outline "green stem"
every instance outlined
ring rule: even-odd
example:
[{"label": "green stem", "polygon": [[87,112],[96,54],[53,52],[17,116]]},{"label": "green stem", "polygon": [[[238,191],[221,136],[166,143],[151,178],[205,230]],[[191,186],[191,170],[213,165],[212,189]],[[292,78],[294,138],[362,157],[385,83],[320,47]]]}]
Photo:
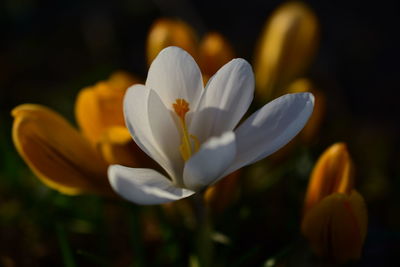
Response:
[{"label": "green stem", "polygon": [[64,264],[65,267],[75,267],[76,265],[71,248],[70,248],[65,230],[61,223],[57,223],[56,226],[56,230],[60,248],[61,250],[62,255]]},{"label": "green stem", "polygon": [[194,196],[195,209],[197,222],[196,237],[196,249],[199,265],[200,267],[207,266],[212,266],[213,260],[213,243],[211,238],[212,230],[212,225],[208,209],[204,202],[204,194],[200,193]]}]

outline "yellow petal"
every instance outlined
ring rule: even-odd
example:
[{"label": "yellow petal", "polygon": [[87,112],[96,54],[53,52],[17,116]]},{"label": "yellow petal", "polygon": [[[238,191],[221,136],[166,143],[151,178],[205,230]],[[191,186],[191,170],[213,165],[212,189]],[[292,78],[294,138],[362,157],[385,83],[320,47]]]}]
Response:
[{"label": "yellow petal", "polygon": [[228,41],[220,34],[215,32],[212,32],[205,35],[202,40],[200,44],[199,51],[199,65],[204,76],[210,77],[216,73],[223,65],[227,63],[234,58],[234,53],[233,49]]},{"label": "yellow petal", "polygon": [[353,191],[349,194],[335,193],[325,198],[306,213],[302,223],[302,232],[309,241],[312,248],[316,254],[322,257],[327,258],[336,262],[343,263],[349,260],[354,260],[360,257],[363,244],[365,239],[367,227],[367,210],[362,196],[357,191]]},{"label": "yellow petal", "polygon": [[353,164],[349,154],[345,143],[335,143],[327,149],[323,153],[318,160],[312,172],[305,200],[305,212],[311,208],[324,198],[333,193],[350,193],[353,188],[354,181]]},{"label": "yellow petal", "polygon": [[80,91],[77,97],[75,108],[75,113],[77,121],[83,133],[93,144],[97,143],[102,135],[109,127],[116,126],[124,126],[123,107],[123,99],[126,89],[136,81],[132,76],[122,72],[119,72],[112,75],[108,81],[100,82],[93,86],[84,89]]},{"label": "yellow petal", "polygon": [[120,164],[125,166],[134,167],[138,167],[142,168],[147,167],[151,167],[154,161],[149,158],[136,144],[133,140],[127,128],[123,127],[111,127],[104,132],[98,146],[102,154],[104,159],[110,164]]},{"label": "yellow petal", "polygon": [[182,48],[192,55],[197,60],[197,50],[198,44],[197,37],[193,29],[189,25],[184,22],[180,20],[176,20],[172,19],[163,18],[156,21],[152,25],[148,34],[146,50],[147,52],[147,61],[149,66],[151,63],[161,50],[169,46],[177,46]]},{"label": "yellow petal", "polygon": [[307,79],[303,78],[302,79],[298,79],[291,83],[287,91],[287,93],[309,92],[313,94],[315,99],[314,110],[306,125],[300,133],[300,136],[303,141],[307,143],[313,140],[317,134],[320,128],[322,122],[325,115],[326,105],[326,99],[325,94],[321,91],[316,89],[311,81]]},{"label": "yellow petal", "polygon": [[87,192],[108,193],[110,190],[106,174],[107,170],[107,165],[84,137],[76,130],[62,117],[50,109],[39,105],[27,104],[16,107],[12,112],[14,119],[12,132],[14,143],[19,153],[28,165],[41,181],[50,187],[66,194],[78,194]]},{"label": "yellow petal", "polygon": [[256,88],[258,94],[264,99],[268,99],[277,94],[285,88],[289,82],[297,78],[303,74],[307,68],[315,52],[318,40],[318,22],[316,17],[312,11],[305,4],[298,2],[290,2],[282,5],[274,12],[265,26],[260,39],[256,50],[254,66],[255,70]]},{"label": "yellow petal", "polygon": [[112,90],[119,90],[125,92],[127,88],[128,88],[132,85],[140,82],[138,79],[127,72],[123,71],[119,70],[121,71],[117,71],[113,72],[107,81],[106,81],[109,85]]}]

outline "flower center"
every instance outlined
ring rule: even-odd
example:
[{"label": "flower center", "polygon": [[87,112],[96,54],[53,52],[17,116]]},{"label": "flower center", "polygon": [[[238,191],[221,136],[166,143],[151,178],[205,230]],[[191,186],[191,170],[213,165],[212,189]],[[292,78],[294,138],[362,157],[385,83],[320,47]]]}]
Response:
[{"label": "flower center", "polygon": [[179,119],[179,121],[181,128],[182,136],[182,140],[181,144],[179,148],[182,158],[186,161],[196,152],[199,150],[200,145],[197,137],[191,134],[189,134],[186,123],[185,119],[186,113],[190,110],[189,105],[189,104],[186,100],[182,99],[176,99],[175,103],[172,104],[173,108]]}]

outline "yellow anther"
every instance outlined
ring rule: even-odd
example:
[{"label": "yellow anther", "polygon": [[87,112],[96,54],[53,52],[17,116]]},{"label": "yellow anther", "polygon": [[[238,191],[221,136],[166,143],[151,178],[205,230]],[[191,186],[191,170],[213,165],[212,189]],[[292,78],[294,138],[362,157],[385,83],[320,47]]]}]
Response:
[{"label": "yellow anther", "polygon": [[[182,99],[176,99],[176,102],[172,105],[175,112],[179,118],[180,126],[181,124],[182,138],[182,142],[179,148],[182,158],[186,161],[191,157],[193,153],[197,152],[200,146],[200,144],[197,137],[193,135],[189,134],[186,123],[185,118],[186,113],[190,110],[189,105],[189,104],[186,100]],[[194,143],[194,152],[193,152],[192,144],[189,138],[193,139]]]},{"label": "yellow anther", "polygon": [[185,116],[188,111],[190,110],[189,107],[189,103],[183,99],[176,99],[176,101],[173,105],[174,110],[176,114],[177,114],[180,119],[185,120]]}]

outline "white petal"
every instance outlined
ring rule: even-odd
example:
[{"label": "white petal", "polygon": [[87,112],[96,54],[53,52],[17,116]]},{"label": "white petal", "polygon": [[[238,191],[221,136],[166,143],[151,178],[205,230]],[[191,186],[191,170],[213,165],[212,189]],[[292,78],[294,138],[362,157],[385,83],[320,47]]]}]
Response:
[{"label": "white petal", "polygon": [[232,131],[245,113],[252,101],[254,94],[254,76],[250,65],[246,60],[238,58],[232,60],[226,64],[212,77],[208,83],[199,105],[199,111],[193,115],[190,127],[190,131],[198,137],[202,142],[210,136],[220,136],[223,132]]},{"label": "white petal", "polygon": [[312,113],[314,104],[314,98],[312,94],[308,93],[298,93],[294,94],[287,94],[272,101],[253,114],[235,130],[237,149],[236,157],[233,164],[224,174],[228,174],[244,166],[255,162],[275,152],[289,142],[304,126]]},{"label": "white petal", "polygon": [[146,169],[130,168],[119,165],[111,165],[108,170],[109,181],[113,189],[124,198],[138,204],[148,205],[159,204],[173,201],[188,197],[195,193],[192,191],[187,189],[175,187],[167,178],[154,170],[150,169]]},{"label": "white petal", "polygon": [[214,137],[208,140],[201,146],[200,150],[189,159],[185,164],[183,178],[185,187],[197,191],[210,184],[216,182],[223,172],[227,169],[234,159],[236,153],[235,134],[232,132],[228,132],[219,137]]},{"label": "white petal", "polygon": [[170,163],[168,157],[165,155],[153,136],[149,121],[149,109],[148,105],[149,103],[151,90],[142,85],[137,84],[130,87],[127,91],[124,98],[124,110],[125,122],[134,140],[143,151],[145,152],[158,163],[171,175],[174,173],[173,168]]},{"label": "white petal", "polygon": [[152,90],[150,90],[148,105],[148,115],[150,127],[154,138],[154,141],[165,156],[169,166],[166,170],[168,173],[178,185],[182,185],[182,178],[183,160],[179,148],[181,141],[181,134],[175,121],[172,116],[176,115],[166,108],[158,95]]},{"label": "white petal", "polygon": [[203,90],[203,83],[200,69],[192,57],[185,51],[177,47],[167,47],[161,51],[152,63],[149,70],[146,82],[146,87],[156,91],[167,108],[172,109],[172,105],[177,98],[182,98],[189,102],[191,110],[195,110]]}]

